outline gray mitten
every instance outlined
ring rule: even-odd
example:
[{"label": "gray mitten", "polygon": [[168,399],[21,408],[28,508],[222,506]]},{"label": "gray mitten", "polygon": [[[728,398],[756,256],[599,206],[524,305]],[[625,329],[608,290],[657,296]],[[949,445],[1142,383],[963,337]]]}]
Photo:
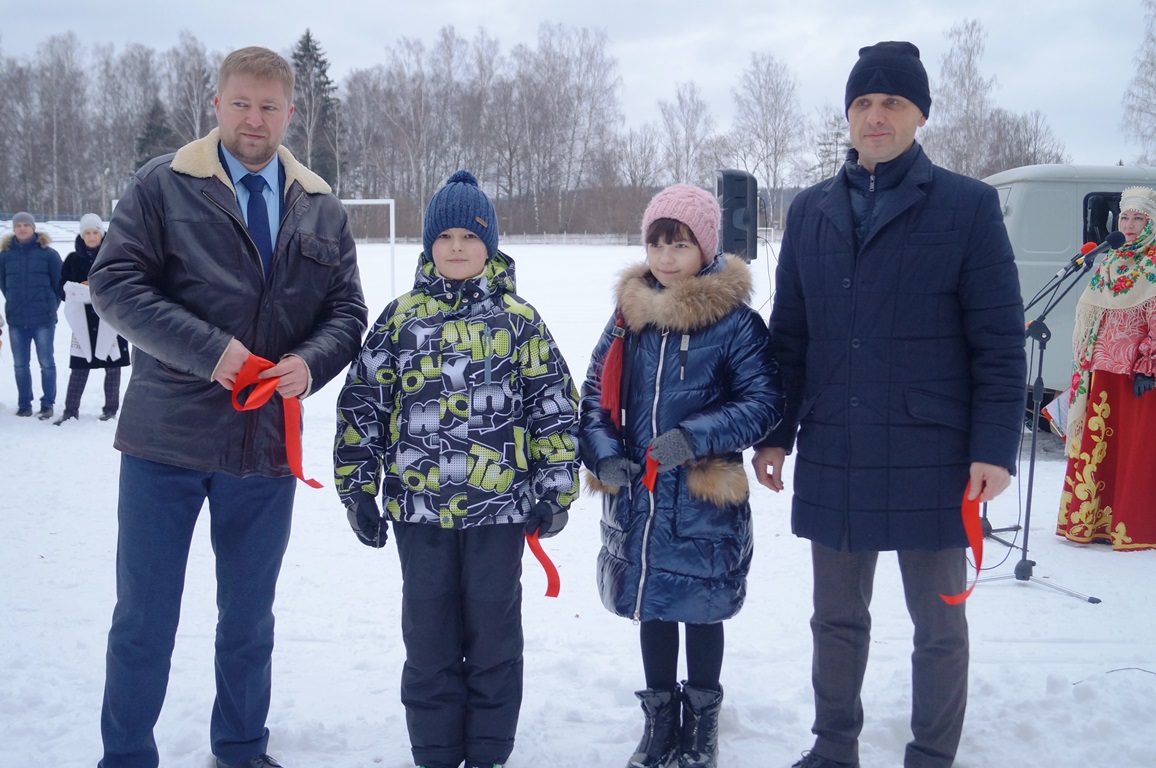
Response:
[{"label": "gray mitten", "polygon": [[625,486],[629,485],[631,478],[637,475],[641,470],[640,466],[623,457],[616,456],[600,460],[597,464],[594,474],[599,481],[607,486]]},{"label": "gray mitten", "polygon": [[671,470],[695,457],[692,446],[683,430],[676,428],[664,433],[652,439],[650,445],[649,456],[659,464],[658,471],[661,472]]}]

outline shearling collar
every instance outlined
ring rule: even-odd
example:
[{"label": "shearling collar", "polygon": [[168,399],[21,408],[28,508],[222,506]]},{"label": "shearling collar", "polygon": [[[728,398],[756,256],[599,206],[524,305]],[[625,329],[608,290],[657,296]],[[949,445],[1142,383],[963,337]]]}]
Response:
[{"label": "shearling collar", "polygon": [[[207,178],[216,177],[232,190],[233,186],[227,173],[219,161],[217,147],[220,140],[219,128],[215,128],[204,137],[193,141],[179,149],[172,160],[171,167],[173,171],[198,178]],[[282,145],[278,147],[278,156],[286,173],[286,190],[297,180],[306,193],[315,194],[328,194],[333,190],[322,178],[297,161],[290,151]]]},{"label": "shearling collar", "polygon": [[[11,246],[14,250],[16,241],[14,233],[7,233],[0,241],[0,251],[8,250]],[[52,241],[50,236],[44,232],[36,232],[36,241],[41,248],[48,248]]]},{"label": "shearling collar", "polygon": [[683,280],[664,288],[652,278],[649,268],[645,262],[623,270],[616,291],[616,300],[628,330],[638,331],[649,325],[681,333],[689,332],[715,324],[729,313],[749,300],[753,288],[748,265],[737,257],[725,255],[717,269]]}]

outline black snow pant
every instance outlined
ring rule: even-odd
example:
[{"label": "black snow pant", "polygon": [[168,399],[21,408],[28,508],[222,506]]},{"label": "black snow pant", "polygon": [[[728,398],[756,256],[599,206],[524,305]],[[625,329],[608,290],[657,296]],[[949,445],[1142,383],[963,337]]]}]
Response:
[{"label": "black snow pant", "polygon": [[522,524],[496,524],[448,531],[432,524],[397,523],[394,527],[403,580],[402,626],[406,655],[400,686],[414,761],[420,765],[459,765],[464,759],[486,764],[504,764],[512,752],[523,692],[523,634],[521,618],[521,561],[525,540]]}]

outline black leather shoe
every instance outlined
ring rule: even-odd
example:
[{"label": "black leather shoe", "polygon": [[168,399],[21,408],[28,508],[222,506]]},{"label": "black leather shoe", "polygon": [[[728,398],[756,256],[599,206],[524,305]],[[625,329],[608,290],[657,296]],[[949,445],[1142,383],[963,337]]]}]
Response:
[{"label": "black leather shoe", "polygon": [[244,762],[235,764],[228,764],[219,759],[216,759],[216,768],[284,768],[276,761],[267,754],[261,754]]},{"label": "black leather shoe", "polygon": [[793,764],[791,768],[860,768],[860,764],[858,761],[850,762],[838,762],[818,755],[809,751],[804,753],[802,759]]},{"label": "black leather shoe", "polygon": [[53,422],[54,425],[59,426],[65,422],[69,420],[77,420],[78,416],[65,413],[60,418]]},{"label": "black leather shoe", "polygon": [[37,415],[38,419],[42,421],[46,421],[52,418],[54,412],[52,408],[48,407],[43,407]]},{"label": "black leather shoe", "polygon": [[32,412],[31,408],[21,408],[16,412],[16,416],[21,417],[32,417]]},{"label": "black leather shoe", "polygon": [[99,418],[100,421],[105,421],[113,419],[116,415],[116,411],[103,410]]}]

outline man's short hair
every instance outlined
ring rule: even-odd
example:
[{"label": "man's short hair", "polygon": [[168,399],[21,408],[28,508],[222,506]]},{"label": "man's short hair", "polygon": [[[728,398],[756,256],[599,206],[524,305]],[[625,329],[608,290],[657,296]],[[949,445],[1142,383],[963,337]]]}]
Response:
[{"label": "man's short hair", "polygon": [[257,46],[250,46],[230,52],[222,62],[217,77],[217,95],[220,95],[222,86],[233,74],[243,74],[258,79],[280,81],[285,89],[288,101],[292,104],[294,91],[295,73],[289,62],[283,57],[271,50]]}]

